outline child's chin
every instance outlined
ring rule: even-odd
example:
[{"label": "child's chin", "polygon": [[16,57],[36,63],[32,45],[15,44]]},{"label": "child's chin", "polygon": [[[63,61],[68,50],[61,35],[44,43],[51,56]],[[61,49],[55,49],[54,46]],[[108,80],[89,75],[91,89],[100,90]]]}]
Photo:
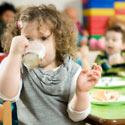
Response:
[{"label": "child's chin", "polygon": [[116,53],[114,52],[110,52],[109,55],[114,55]]},{"label": "child's chin", "polygon": [[112,50],[114,49],[110,49],[109,51],[109,48],[106,52],[109,54],[107,55],[112,55],[116,53]]}]

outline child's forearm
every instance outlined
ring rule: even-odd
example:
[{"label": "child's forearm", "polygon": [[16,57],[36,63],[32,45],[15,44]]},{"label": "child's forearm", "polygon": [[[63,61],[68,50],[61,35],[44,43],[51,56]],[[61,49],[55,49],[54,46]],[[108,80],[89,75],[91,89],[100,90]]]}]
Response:
[{"label": "child's forearm", "polygon": [[19,85],[21,80],[19,79],[21,78],[20,75],[20,70],[22,57],[19,55],[13,55],[9,54],[6,61],[7,61],[5,65],[2,68],[0,72],[0,93],[4,95],[6,97],[10,99],[17,95],[18,91],[19,91]]},{"label": "child's forearm", "polygon": [[72,109],[79,112],[82,111],[86,110],[89,106],[90,104],[89,96],[88,92],[80,92],[82,93],[78,92],[80,93],[75,94],[72,99],[71,101],[72,103]]}]

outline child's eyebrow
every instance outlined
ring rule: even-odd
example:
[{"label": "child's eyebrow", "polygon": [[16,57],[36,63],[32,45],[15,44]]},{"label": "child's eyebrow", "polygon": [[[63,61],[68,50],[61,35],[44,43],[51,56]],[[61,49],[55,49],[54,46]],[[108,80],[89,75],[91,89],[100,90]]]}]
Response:
[{"label": "child's eyebrow", "polygon": [[25,37],[29,40],[33,40],[32,37],[28,36],[30,35],[25,35]]},{"label": "child's eyebrow", "polygon": [[40,31],[40,36],[48,36],[48,34],[42,33]]},{"label": "child's eyebrow", "polygon": [[52,32],[51,32],[47,34],[43,33],[40,33],[40,36],[43,37],[50,37],[52,34]]}]

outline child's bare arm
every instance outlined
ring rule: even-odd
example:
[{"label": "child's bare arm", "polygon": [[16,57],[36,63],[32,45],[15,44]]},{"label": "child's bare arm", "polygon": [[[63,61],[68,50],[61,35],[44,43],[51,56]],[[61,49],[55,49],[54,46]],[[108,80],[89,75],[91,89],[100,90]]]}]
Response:
[{"label": "child's bare arm", "polygon": [[28,44],[28,40],[24,37],[22,36],[19,36],[15,37],[12,41],[12,43],[9,55],[8,56],[4,61],[5,61],[4,65],[1,67],[0,74],[0,93],[6,97],[6,98],[10,99],[16,96],[19,90],[19,86],[21,79],[21,75],[20,71],[22,59],[22,56],[24,52],[25,48]]},{"label": "child's bare arm", "polygon": [[88,71],[82,71],[78,77],[76,84],[76,91],[69,104],[69,116],[71,116],[70,118],[75,121],[79,121],[82,120],[87,117],[88,113],[90,113],[90,103],[88,91],[96,84],[101,75],[101,70],[100,66],[95,65],[93,69]]}]

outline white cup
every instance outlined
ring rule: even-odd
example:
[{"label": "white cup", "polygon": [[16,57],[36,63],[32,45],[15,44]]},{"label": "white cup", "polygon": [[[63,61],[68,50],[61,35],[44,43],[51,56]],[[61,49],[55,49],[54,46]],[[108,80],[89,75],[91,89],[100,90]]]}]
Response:
[{"label": "white cup", "polygon": [[24,66],[28,68],[28,69],[32,69],[38,67],[40,63],[40,62],[45,56],[46,50],[44,45],[39,42],[35,41],[33,41],[26,50],[25,54],[24,54],[22,62],[23,62]]}]

